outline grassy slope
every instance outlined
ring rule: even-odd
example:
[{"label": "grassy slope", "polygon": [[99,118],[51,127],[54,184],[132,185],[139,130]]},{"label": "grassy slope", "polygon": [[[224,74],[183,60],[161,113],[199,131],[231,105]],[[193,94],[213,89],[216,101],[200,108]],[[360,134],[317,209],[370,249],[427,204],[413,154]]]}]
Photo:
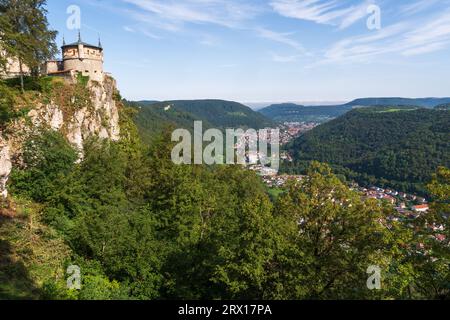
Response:
[{"label": "grassy slope", "polygon": [[39,206],[30,202],[17,199],[10,210],[2,209],[0,216],[0,299],[39,299],[42,294],[42,287],[47,280],[64,280],[64,265],[70,254],[70,250],[64,243],[63,239],[52,229],[46,226],[41,222]]}]

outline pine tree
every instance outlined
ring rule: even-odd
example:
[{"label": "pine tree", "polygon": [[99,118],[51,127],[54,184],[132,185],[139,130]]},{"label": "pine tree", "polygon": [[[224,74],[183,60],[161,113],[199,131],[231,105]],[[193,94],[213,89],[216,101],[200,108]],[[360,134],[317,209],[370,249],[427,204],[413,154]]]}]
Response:
[{"label": "pine tree", "polygon": [[0,9],[0,73],[6,72],[7,60],[7,48],[6,48],[8,36],[10,35],[11,26],[10,25],[4,11],[5,11],[1,6]]},{"label": "pine tree", "polygon": [[32,75],[37,76],[42,65],[45,61],[52,58],[57,52],[57,48],[55,42],[57,32],[50,29],[47,19],[46,0],[0,0],[0,11],[2,14],[2,24],[7,26],[6,32],[2,35],[1,44],[8,57],[18,59],[19,63],[22,92],[24,89],[24,70],[26,65],[31,71]]}]

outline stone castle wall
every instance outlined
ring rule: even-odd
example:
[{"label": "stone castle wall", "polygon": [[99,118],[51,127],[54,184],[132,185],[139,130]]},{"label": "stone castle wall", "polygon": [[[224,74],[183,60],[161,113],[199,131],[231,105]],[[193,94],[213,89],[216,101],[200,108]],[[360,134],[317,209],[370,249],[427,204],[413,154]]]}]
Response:
[{"label": "stone castle wall", "polygon": [[[7,58],[6,74],[5,75],[3,70],[0,70],[0,74],[2,77],[11,78],[15,77],[20,76],[20,66],[19,61],[20,60],[16,59]],[[31,71],[27,66],[23,64],[22,66],[22,70],[25,75],[29,74]]]},{"label": "stone castle wall", "polygon": [[44,75],[45,74],[55,73],[64,70],[62,61],[47,61],[45,65],[45,69],[43,71]]},{"label": "stone castle wall", "polygon": [[[104,79],[103,64],[103,52],[101,48],[92,46],[84,45],[82,42],[77,45],[63,47],[63,61],[49,61],[44,64],[41,71],[42,74],[51,75],[62,75],[64,71],[67,73],[70,71],[81,72],[83,76],[89,76],[90,80],[96,81],[101,83]],[[8,64],[6,69],[6,73],[2,70],[0,70],[0,77],[5,78],[12,78],[20,75],[20,67],[18,59],[8,59]],[[31,70],[24,64],[22,68],[25,75],[29,74]]]},{"label": "stone castle wall", "polygon": [[103,82],[103,54],[101,50],[95,48],[87,47],[80,45],[77,47],[69,47],[64,49],[63,54],[63,70],[75,70],[82,73],[83,76],[89,76],[91,80],[99,82]]}]

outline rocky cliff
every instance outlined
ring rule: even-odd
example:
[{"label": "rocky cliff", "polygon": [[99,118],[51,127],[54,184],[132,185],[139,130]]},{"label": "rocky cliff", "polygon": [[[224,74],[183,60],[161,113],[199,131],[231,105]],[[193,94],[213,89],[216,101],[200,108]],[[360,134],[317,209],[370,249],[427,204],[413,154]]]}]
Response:
[{"label": "rocky cliff", "polygon": [[52,87],[47,94],[38,94],[31,102],[24,103],[20,108],[26,107],[30,109],[25,116],[15,120],[6,127],[0,134],[0,193],[5,199],[8,195],[6,185],[13,166],[21,165],[21,154],[24,143],[30,135],[43,130],[53,130],[61,132],[66,138],[79,152],[81,161],[83,154],[83,146],[85,139],[91,136],[117,141],[120,137],[119,114],[120,103],[118,101],[116,83],[112,77],[106,75],[102,83],[90,81],[83,84],[76,81],[70,82],[66,80],[55,78],[52,82]]}]

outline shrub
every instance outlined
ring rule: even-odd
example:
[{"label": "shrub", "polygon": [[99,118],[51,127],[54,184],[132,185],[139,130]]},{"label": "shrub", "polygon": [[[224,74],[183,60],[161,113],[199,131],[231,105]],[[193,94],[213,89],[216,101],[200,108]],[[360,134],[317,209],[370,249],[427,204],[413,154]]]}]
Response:
[{"label": "shrub", "polygon": [[0,127],[2,127],[13,117],[13,113],[14,95],[13,91],[4,84],[0,82]]},{"label": "shrub", "polygon": [[25,144],[24,151],[24,161],[26,166],[26,170],[14,169],[11,175],[11,191],[16,193],[25,195],[36,201],[44,201],[51,195],[57,193],[63,183],[63,179],[71,171],[78,156],[77,152],[73,148],[60,133],[51,131],[45,131],[41,135],[33,137]]}]

